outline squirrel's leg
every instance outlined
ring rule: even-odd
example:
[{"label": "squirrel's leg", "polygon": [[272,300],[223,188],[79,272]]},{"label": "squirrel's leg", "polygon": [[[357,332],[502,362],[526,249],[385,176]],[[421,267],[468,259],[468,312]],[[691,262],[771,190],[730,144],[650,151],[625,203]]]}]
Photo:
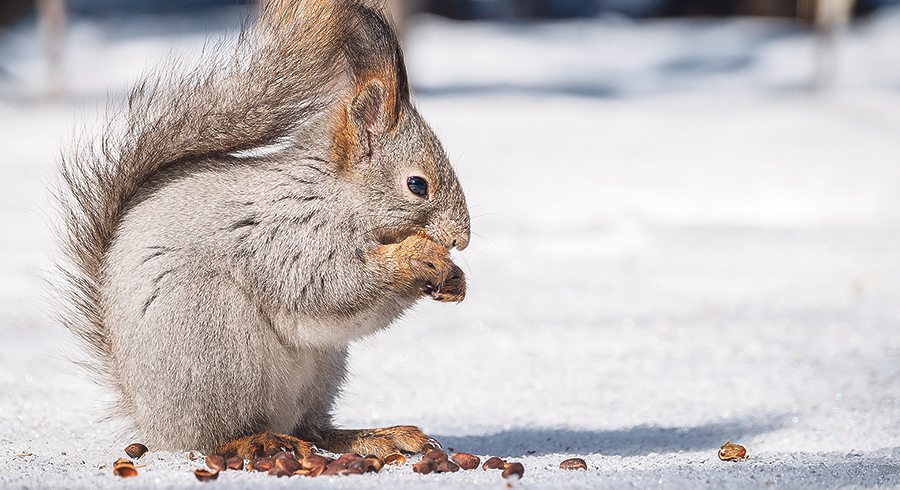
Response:
[{"label": "squirrel's leg", "polygon": [[465,296],[466,285],[463,271],[451,261],[448,249],[437,244],[424,233],[411,235],[398,243],[381,246],[368,253],[369,259],[384,268],[395,271],[395,280],[393,286],[397,289],[418,289],[419,296],[430,296],[437,301],[462,301]]},{"label": "squirrel's leg", "polygon": [[416,426],[395,426],[394,427],[371,429],[336,429],[324,434],[323,442],[319,444],[320,448],[339,454],[352,452],[364,455],[371,454],[381,457],[400,452],[423,453],[431,449],[440,448],[440,444],[434,439],[421,432]]},{"label": "squirrel's leg", "polygon": [[299,458],[311,454],[315,448],[313,444],[288,435],[276,434],[268,431],[263,433],[249,435],[232,440],[216,448],[213,453],[226,458],[237,456],[246,459],[271,456],[281,451],[292,452]]}]

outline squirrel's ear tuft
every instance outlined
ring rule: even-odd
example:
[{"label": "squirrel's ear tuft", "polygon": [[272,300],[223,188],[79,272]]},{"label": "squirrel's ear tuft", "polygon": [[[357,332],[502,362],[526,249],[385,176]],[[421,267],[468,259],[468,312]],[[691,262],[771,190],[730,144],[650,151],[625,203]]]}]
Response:
[{"label": "squirrel's ear tuft", "polygon": [[335,131],[332,136],[334,144],[333,157],[340,167],[347,167],[361,163],[366,164],[377,158],[384,136],[395,130],[401,119],[404,104],[409,102],[409,88],[401,46],[395,33],[381,11],[353,1],[349,8],[355,10],[353,34],[347,37],[343,47],[344,55],[350,69],[349,80],[351,96],[349,103],[342,104],[338,111]]}]

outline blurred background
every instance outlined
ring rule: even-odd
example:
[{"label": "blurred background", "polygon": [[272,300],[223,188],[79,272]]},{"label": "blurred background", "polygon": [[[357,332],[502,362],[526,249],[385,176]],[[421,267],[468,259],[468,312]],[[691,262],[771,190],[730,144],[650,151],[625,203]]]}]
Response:
[{"label": "blurred background", "polygon": [[[709,75],[743,71],[754,63],[759,47],[790,35],[807,35],[817,38],[808,60],[794,60],[812,66],[807,88],[816,89],[832,84],[837,62],[836,37],[851,23],[881,16],[884,10],[900,5],[900,0],[387,0],[386,5],[396,25],[405,33],[409,23],[430,15],[447,19],[498,23],[508,26],[534,26],[554,20],[570,29],[595,30],[585,26],[593,24],[606,25],[615,29],[599,29],[598,32],[620,31],[623,25],[653,26],[662,19],[757,19],[753,26],[734,26],[719,31],[735,30],[733,35],[717,34],[708,21],[698,30],[695,24],[667,39],[658,38],[667,29],[647,28],[646,33],[632,39],[615,38],[625,43],[615,59],[598,50],[609,46],[574,44],[572,49],[594,55],[585,68],[597,70],[616,60],[633,65],[658,48],[668,47],[675,60],[658,60],[674,74],[672,85],[676,86],[686,72],[706,70]],[[63,96],[70,86],[78,91],[78,73],[65,71],[67,63],[79,64],[76,53],[66,54],[67,46],[79,44],[78,33],[89,23],[116,24],[115,18],[142,18],[140,30],[118,33],[127,37],[153,32],[154,27],[170,32],[173,25],[208,31],[221,28],[229,10],[233,17],[249,9],[246,1],[238,0],[4,0],[0,5],[0,41],[6,38],[0,61],[0,93],[15,94],[17,81],[34,89],[37,73],[19,73],[10,58],[33,54],[24,46],[42,50],[44,97],[51,98]],[[603,93],[611,88],[601,75],[599,80],[576,81],[585,91]],[[678,44],[693,41],[685,53],[680,53]],[[219,25],[210,24],[210,16],[221,19]],[[629,85],[638,86],[647,80],[635,80]],[[14,41],[17,34],[32,37]],[[523,27],[520,32],[529,34],[529,27]],[[734,25],[725,20],[717,25]],[[179,22],[173,18],[194,18]]]}]

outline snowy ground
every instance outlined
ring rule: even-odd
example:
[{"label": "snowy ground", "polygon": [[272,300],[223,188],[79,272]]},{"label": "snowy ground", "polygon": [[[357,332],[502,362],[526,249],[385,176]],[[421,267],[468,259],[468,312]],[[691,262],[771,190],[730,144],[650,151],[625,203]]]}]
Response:
[{"label": "snowy ground", "polygon": [[[422,19],[408,33],[408,59],[420,109],[445,142],[467,191],[476,237],[459,259],[469,277],[470,294],[461,305],[423,304],[394,328],[355,347],[350,381],[336,418],[348,428],[416,423],[451,449],[521,461],[527,470],[519,488],[822,488],[900,486],[900,50],[900,13],[887,12],[853,27],[842,39],[834,91],[812,96],[805,91],[812,68],[814,41],[788,24],[744,20],[633,22],[615,18],[541,25],[460,24]],[[53,161],[79,113],[92,113],[149,62],[165,57],[171,48],[198,50],[206,35],[235,20],[225,13],[205,18],[200,29],[196,19],[80,21],[70,32],[69,68],[71,96],[65,103],[41,103],[41,67],[32,27],[23,26],[0,39],[0,296],[0,487],[274,487],[503,488],[499,474],[479,471],[421,476],[404,467],[369,476],[287,480],[230,471],[210,485],[195,481],[187,454],[150,453],[139,478],[120,480],[106,468],[133,439],[116,434],[116,425],[99,421],[105,395],[72,367],[73,342],[50,318],[40,277],[52,253],[46,183],[53,180]],[[717,460],[716,449],[730,439],[747,447],[750,459],[732,464]],[[577,456],[589,462],[587,473],[557,470],[560,460]]]}]

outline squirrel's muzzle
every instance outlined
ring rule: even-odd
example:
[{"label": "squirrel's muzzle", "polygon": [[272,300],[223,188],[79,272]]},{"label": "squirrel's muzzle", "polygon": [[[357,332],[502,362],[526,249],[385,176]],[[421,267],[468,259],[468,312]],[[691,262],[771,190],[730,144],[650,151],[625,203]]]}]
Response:
[{"label": "squirrel's muzzle", "polygon": [[426,228],[427,233],[431,236],[433,240],[445,248],[452,249],[463,250],[468,246],[470,239],[470,226],[468,220],[463,221],[452,219],[441,219],[433,223]]}]

